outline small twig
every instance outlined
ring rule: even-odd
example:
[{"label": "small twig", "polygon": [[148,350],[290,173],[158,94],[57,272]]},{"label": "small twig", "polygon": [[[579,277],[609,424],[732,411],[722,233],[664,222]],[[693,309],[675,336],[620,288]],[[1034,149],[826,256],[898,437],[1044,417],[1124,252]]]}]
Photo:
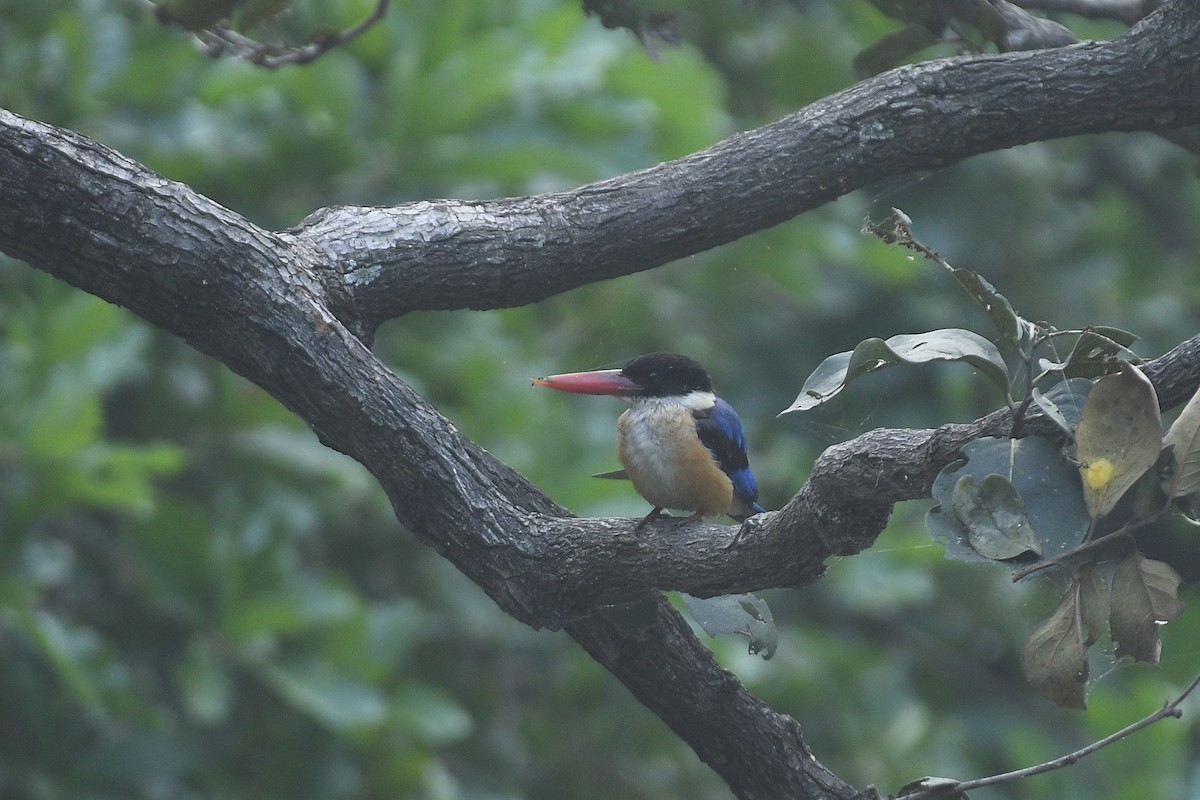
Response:
[{"label": "small twig", "polygon": [[[1116,530],[1094,539],[1088,538],[1081,544],[1054,557],[1027,566],[1012,573],[1011,580],[1016,582],[1034,573],[1055,565],[1063,566],[1064,561],[1091,551],[1105,544],[1110,543],[1122,537],[1129,536],[1136,530],[1158,521],[1167,515],[1170,510],[1170,499],[1164,508],[1151,515],[1126,524]],[[1091,536],[1091,527],[1087,536]],[[1094,519],[1091,526],[1095,525]]]},{"label": "small twig", "polygon": [[1019,355],[1023,365],[1025,380],[1024,398],[1014,409],[1010,402],[1013,420],[1011,431],[1011,439],[1019,438],[1024,425],[1026,412],[1033,401],[1033,390],[1035,385],[1034,372],[1034,364],[1035,352],[1040,343],[1036,338],[1029,343],[1028,349],[1022,346],[1019,350]]},{"label": "small twig", "polygon": [[386,14],[389,0],[379,0],[373,12],[354,26],[338,32],[322,35],[305,45],[296,47],[260,42],[235,31],[223,24],[195,34],[208,55],[214,58],[227,55],[246,60],[263,67],[273,69],[289,64],[305,64],[313,61],[328,51],[346,44],[379,22]]},{"label": "small twig", "polygon": [[912,219],[901,210],[893,207],[892,212],[882,223],[876,224],[868,218],[864,221],[862,232],[871,234],[888,244],[898,244],[919,253],[929,260],[933,261],[953,275],[954,269],[935,251],[915,238],[911,232]]},{"label": "small twig", "polygon": [[983,778],[975,779],[929,789],[923,789],[897,796],[896,800],[912,800],[964,793],[978,788],[1016,781],[1039,774],[1059,769],[1073,764],[1085,757],[1166,717],[1178,718],[1183,716],[1179,706],[1200,684],[1199,673],[1178,696],[1164,704],[1160,709],[1104,738],[1061,757],[1029,767]]},{"label": "small twig", "polygon": [[[968,274],[981,281],[981,277],[967,270],[959,270],[952,266],[933,249],[914,237],[912,230],[912,219],[900,209],[893,207],[892,212],[882,223],[876,224],[869,217],[864,220],[862,232],[875,236],[887,244],[896,244],[914,251],[936,264],[957,281],[983,311],[989,312],[988,304],[979,296],[968,288],[961,275]],[[1014,424],[1019,426],[1018,408],[1014,404],[1007,390],[1004,394],[1004,403],[1014,418]],[[1020,410],[1022,414],[1027,407],[1030,397],[1027,390],[1026,401]],[[1020,355],[1024,359],[1026,354],[1022,351]],[[995,297],[1003,298],[996,292]]]}]

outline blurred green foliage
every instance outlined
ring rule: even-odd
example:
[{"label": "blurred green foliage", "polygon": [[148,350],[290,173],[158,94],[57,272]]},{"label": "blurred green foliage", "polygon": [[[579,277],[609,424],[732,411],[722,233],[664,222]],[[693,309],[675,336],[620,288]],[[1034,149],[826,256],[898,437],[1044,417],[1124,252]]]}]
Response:
[{"label": "blurred green foliage", "polygon": [[[362,467],[331,451],[262,391],[127,314],[10,260],[0,260],[0,798],[728,798],[728,790],[673,735],[562,634],[531,631],[504,616],[473,585],[398,529],[385,498]],[[825,408],[776,420],[819,360],[871,336],[988,325],[940,272],[857,232],[864,216],[899,206],[914,219],[918,236],[955,264],[982,271],[1026,316],[1068,326],[1105,322],[1142,333],[1141,353],[1153,356],[1195,331],[1200,292],[1194,273],[1200,203],[1191,159],[1151,135],[1113,135],[1033,145],[977,158],[939,173],[885,181],[796,220],[687,261],[505,312],[413,314],[385,325],[375,350],[462,429],[580,515],[645,513],[627,486],[586,476],[613,467],[614,402],[531,391],[528,376],[611,365],[651,348],[685,351],[705,362],[746,423],[766,506],[778,507],[796,490],[821,448],[875,426],[923,426],[974,418],[998,402],[987,383],[956,366],[918,368],[865,379]],[[326,204],[389,204],[431,197],[483,198],[560,189],[680,156],[850,84],[853,54],[893,24],[862,2],[695,3],[680,20],[687,44],[654,63],[627,32],[606,30],[572,3],[398,0],[380,27],[307,67],[271,71],[201,56],[180,29],[160,27],[143,7],[114,0],[0,1],[0,106],[84,132],[272,229],[289,226]],[[1054,709],[1022,683],[1019,644],[1055,601],[1057,587],[1011,587],[1005,574],[945,560],[920,526],[924,504],[910,504],[869,552],[836,562],[818,585],[769,595],[782,638],[772,662],[747,656],[740,639],[713,643],[721,658],[779,710],[798,716],[818,757],[850,781],[893,789],[926,773],[971,778],[1056,756],[1148,713],[1197,669],[1200,629],[1191,611],[1166,629],[1162,671],[1101,662],[1085,715]],[[1185,798],[1200,792],[1193,702],[1184,721],[1163,723],[1076,766],[978,797]],[[300,4],[285,25],[345,27],[370,12],[374,0]]]}]

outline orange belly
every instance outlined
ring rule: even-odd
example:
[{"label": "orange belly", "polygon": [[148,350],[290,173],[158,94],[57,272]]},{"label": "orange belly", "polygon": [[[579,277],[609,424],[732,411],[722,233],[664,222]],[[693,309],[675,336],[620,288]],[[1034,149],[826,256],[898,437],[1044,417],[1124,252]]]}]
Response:
[{"label": "orange belly", "polygon": [[690,410],[680,407],[676,409],[661,409],[652,414],[633,415],[631,410],[625,412],[618,422],[617,449],[619,459],[638,493],[654,506],[682,510],[709,516],[729,513],[733,502],[733,486],[727,475],[721,470],[712,454],[695,433],[695,422]]}]

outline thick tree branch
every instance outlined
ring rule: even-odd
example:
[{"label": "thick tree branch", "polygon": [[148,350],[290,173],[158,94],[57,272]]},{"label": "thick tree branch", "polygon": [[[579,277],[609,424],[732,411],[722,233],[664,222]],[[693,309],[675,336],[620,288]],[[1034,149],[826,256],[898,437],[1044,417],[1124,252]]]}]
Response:
[{"label": "thick tree branch", "polygon": [[[749,519],[741,529],[719,525],[688,525],[666,520],[638,530],[634,520],[558,518],[545,523],[552,535],[542,537],[540,551],[547,583],[546,607],[558,608],[565,617],[548,625],[586,613],[599,602],[650,588],[678,590],[701,596],[749,592],[770,588],[807,585],[822,576],[826,559],[836,555],[851,555],[871,546],[882,531],[896,502],[930,498],[932,484],[943,467],[960,457],[961,447],[984,436],[1010,436],[1013,415],[1005,408],[970,423],[945,425],[936,429],[877,429],[827,449],[816,461],[808,481],[782,510]],[[1200,334],[1143,367],[1155,385],[1164,411],[1182,404],[1200,387]],[[1060,431],[1034,407],[1029,413],[1021,434],[1058,438]]]},{"label": "thick tree branch", "polygon": [[[564,574],[545,571],[556,519],[567,515],[522,478],[461,435],[396,376],[325,309],[333,300],[312,277],[319,268],[304,250],[279,239],[181,185],[169,182],[85,137],[0,112],[0,249],[94,294],[127,307],[254,380],[311,425],[323,442],[359,460],[377,477],[391,499],[399,521],[454,563],[512,615],[534,626],[560,625],[573,610],[556,603],[571,596],[555,584]],[[718,666],[676,612],[656,594],[653,625],[631,633],[603,617],[577,620],[569,633],[672,726],[743,797],[769,797],[780,791],[796,796],[852,797],[855,791],[829,774],[807,751],[797,721],[769,711],[729,673]]]},{"label": "thick tree branch", "polygon": [[1200,13],[1193,2],[1179,2],[1165,7],[1120,39],[1048,50],[939,60],[892,70],[826,98],[772,124],[739,134],[691,156],[566,192],[531,197],[475,202],[447,200],[376,209],[341,207],[316,212],[288,235],[323,252],[343,273],[353,304],[337,311],[345,323],[367,335],[386,319],[417,309],[494,308],[527,304],[594,281],[635,273],[703,251],[783,221],[884,177],[940,168],[973,155],[1035,141],[1103,131],[1166,130],[1200,122]]},{"label": "thick tree branch", "polygon": [[[518,304],[595,280],[646,268],[767,226],[882,175],[944,164],[986,148],[1073,132],[1182,124],[1197,119],[1197,9],[1180,2],[1121,44],[1072,47],[1058,67],[1082,82],[1086,52],[1096,56],[1087,76],[1103,73],[1107,92],[1084,93],[1066,105],[1051,64],[1025,56],[950,62],[935,69],[892,72],[773,126],[740,135],[695,157],[571,193],[491,204],[430,204],[395,210],[321,212],[300,230],[276,235],[84,137],[0,111],[0,249],[100,297],[125,306],[260,384],[310,425],[324,443],[359,460],[380,480],[404,526],[458,566],[512,615],[534,626],[566,626],[572,636],[675,729],[742,797],[807,796],[850,797],[855,793],[812,759],[796,722],[769,710],[717,664],[674,611],[656,598],[652,624],[630,632],[605,615],[583,616],[597,601],[646,587],[681,588],[700,594],[812,581],[828,555],[858,552],[880,533],[895,501],[926,496],[932,477],[970,438],[1007,430],[1005,411],[968,425],[925,431],[877,431],[826,451],[798,495],[780,512],[752,522],[735,548],[729,527],[696,525],[679,538],[670,521],[635,535],[632,520],[574,520],[521,477],[465,438],[361,343],[379,321],[409,308],[442,307],[468,294],[473,308]],[[1156,362],[1151,374],[1165,399],[1186,396],[1200,371],[1196,339]],[[1069,113],[997,83],[1002,64],[1043,76]],[[986,143],[982,131],[949,124],[948,112],[983,119],[999,114],[1026,131]],[[977,70],[982,102],[965,113],[955,87]],[[1086,124],[1072,129],[1065,117],[1084,117]],[[1138,57],[1136,68],[1113,61]],[[741,182],[721,182],[731,170]]]},{"label": "thick tree branch", "polygon": [[[568,626],[568,632],[600,663],[617,675],[638,700],[661,717],[683,739],[691,745],[699,757],[724,777],[740,798],[815,798],[847,800],[861,795],[814,760],[796,720],[775,711],[745,689],[735,675],[717,666],[710,651],[697,641],[684,620],[661,598],[653,624],[636,634],[629,633],[603,615],[595,615]],[[710,730],[715,717],[723,727],[716,735],[696,735]]]}]

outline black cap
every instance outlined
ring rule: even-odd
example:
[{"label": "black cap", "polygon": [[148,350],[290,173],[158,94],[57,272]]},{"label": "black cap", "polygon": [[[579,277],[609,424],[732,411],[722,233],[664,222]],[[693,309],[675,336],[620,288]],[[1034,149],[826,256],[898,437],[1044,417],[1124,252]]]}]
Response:
[{"label": "black cap", "polygon": [[621,373],[641,387],[640,396],[653,397],[664,397],[688,394],[694,391],[713,392],[710,376],[703,366],[693,359],[679,354],[657,352],[643,355],[633,359],[622,368]]}]

